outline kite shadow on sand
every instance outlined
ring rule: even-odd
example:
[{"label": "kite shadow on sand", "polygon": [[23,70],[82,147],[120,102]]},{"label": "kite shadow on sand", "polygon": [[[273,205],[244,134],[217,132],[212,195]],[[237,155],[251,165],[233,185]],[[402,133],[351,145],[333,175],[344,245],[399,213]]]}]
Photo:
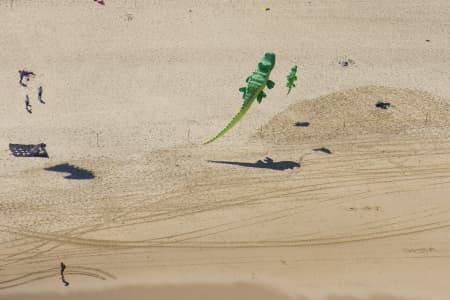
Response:
[{"label": "kite shadow on sand", "polygon": [[292,161],[283,161],[275,162],[269,157],[267,157],[263,160],[265,161],[259,160],[255,163],[243,162],[219,161],[214,161],[208,160],[208,162],[226,164],[236,165],[244,167],[261,168],[282,171],[289,169],[299,168],[300,164],[296,162]]},{"label": "kite shadow on sand", "polygon": [[45,170],[65,173],[71,173],[63,178],[67,179],[78,180],[94,179],[95,177],[94,173],[88,170],[71,165],[67,163],[63,163],[65,164],[61,164],[46,168],[45,169]]}]

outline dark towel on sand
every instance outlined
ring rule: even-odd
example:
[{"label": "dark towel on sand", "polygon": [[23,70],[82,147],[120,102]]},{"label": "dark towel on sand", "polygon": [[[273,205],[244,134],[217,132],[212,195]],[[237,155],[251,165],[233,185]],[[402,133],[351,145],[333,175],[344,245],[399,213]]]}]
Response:
[{"label": "dark towel on sand", "polygon": [[49,158],[48,154],[46,150],[46,146],[43,142],[39,144],[32,144],[28,145],[22,144],[9,144],[9,148],[13,155],[17,157],[44,157]]}]

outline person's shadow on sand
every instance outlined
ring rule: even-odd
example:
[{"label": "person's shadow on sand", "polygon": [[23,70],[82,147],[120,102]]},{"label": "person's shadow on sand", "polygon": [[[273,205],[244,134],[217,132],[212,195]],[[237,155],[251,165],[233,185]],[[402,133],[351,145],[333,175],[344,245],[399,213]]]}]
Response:
[{"label": "person's shadow on sand", "polygon": [[262,168],[283,171],[289,169],[299,168],[300,164],[296,162],[292,161],[283,161],[275,162],[269,157],[267,157],[263,160],[265,161],[259,160],[255,163],[243,162],[219,161],[216,161],[208,160],[208,162],[226,164],[236,165],[246,167],[258,168]]}]

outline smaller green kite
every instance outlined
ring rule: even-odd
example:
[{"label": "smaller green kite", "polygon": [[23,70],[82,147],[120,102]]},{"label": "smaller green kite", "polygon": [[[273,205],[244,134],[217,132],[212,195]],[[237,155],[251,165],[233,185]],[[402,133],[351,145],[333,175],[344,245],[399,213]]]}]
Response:
[{"label": "smaller green kite", "polygon": [[286,85],[288,87],[288,91],[287,94],[289,94],[292,88],[296,86],[294,82],[297,80],[296,71],[297,73],[297,65],[293,66],[295,67],[292,67],[290,72],[287,76],[287,81],[288,81]]}]

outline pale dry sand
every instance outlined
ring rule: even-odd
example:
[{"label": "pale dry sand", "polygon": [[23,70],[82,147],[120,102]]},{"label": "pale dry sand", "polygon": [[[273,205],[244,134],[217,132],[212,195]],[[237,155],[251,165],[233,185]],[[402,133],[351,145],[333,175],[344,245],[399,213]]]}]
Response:
[{"label": "pale dry sand", "polygon": [[[0,1],[0,116],[0,299],[259,299],[392,300],[448,299],[450,260],[450,39],[449,1],[284,1],[107,1],[105,8],[92,1]],[[266,50],[276,52],[277,64],[271,77],[277,84],[260,105],[255,104],[242,121],[226,135],[207,147],[200,144],[218,132],[238,110],[242,101],[238,90]],[[8,151],[8,143],[33,143],[46,142],[50,159],[14,158]],[[65,163],[94,173],[95,179],[73,180],[63,178],[69,174],[44,170]],[[299,64],[299,82],[290,95],[286,96],[285,77],[293,64]],[[27,67],[38,74],[25,89],[18,84],[17,70]],[[64,288],[59,276],[59,262],[66,263],[65,279],[71,284]],[[374,107],[376,100],[392,102],[393,107],[385,112]],[[25,112],[23,99],[29,93],[34,113]],[[43,85],[45,105],[36,101],[37,86]],[[355,62],[344,68],[337,63],[344,58]],[[308,127],[294,126],[298,122],[310,122]],[[325,147],[333,153],[313,151]],[[262,162],[268,156],[273,163]]]}]

